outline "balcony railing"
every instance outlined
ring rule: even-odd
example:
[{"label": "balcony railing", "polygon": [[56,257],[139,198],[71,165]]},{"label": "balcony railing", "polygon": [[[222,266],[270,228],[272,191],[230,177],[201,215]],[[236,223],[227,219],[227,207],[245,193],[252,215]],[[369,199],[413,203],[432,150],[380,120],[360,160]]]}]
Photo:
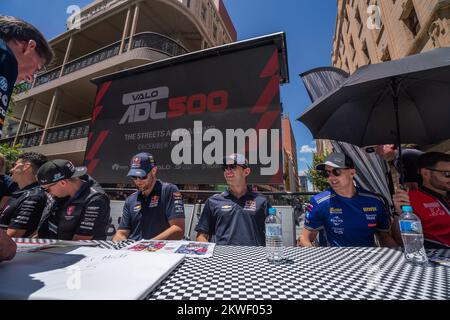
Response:
[{"label": "balcony railing", "polygon": [[[84,138],[88,136],[89,129],[90,119],[64,125],[52,127],[47,130],[47,134],[44,141],[44,144],[50,144],[59,142],[72,140]],[[27,148],[32,147],[39,146],[41,141],[44,130],[39,130],[34,132],[22,134],[18,136],[17,143],[21,145],[21,148]],[[0,140],[0,144],[6,144],[11,147],[14,141],[14,137],[8,137],[8,138]]]},{"label": "balcony railing", "polygon": [[[173,56],[189,53],[186,49],[178,43],[168,37],[160,34],[150,32],[138,33],[133,37],[131,50],[139,48],[148,48]],[[62,76],[75,72],[118,55],[119,53],[121,41],[119,41],[69,62],[65,65]],[[60,66],[45,73],[38,75],[35,81],[34,87],[36,87],[56,79],[60,76],[62,67]],[[30,89],[31,89],[31,84],[27,85],[22,85],[16,89],[17,93],[21,93]],[[128,51],[128,46],[129,38],[127,38],[124,47],[124,52]]]}]

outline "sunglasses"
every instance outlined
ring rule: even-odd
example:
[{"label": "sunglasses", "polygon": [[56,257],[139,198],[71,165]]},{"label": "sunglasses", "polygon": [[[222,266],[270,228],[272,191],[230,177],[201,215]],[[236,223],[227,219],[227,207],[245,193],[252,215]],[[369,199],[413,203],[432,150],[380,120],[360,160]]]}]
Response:
[{"label": "sunglasses", "polygon": [[338,177],[342,174],[342,170],[345,170],[340,168],[339,168],[335,168],[330,171],[331,170],[326,170],[322,171],[322,175],[326,178],[328,178],[332,175]]},{"label": "sunglasses", "polygon": [[431,171],[443,173],[444,177],[446,178],[450,178],[450,171],[440,170],[432,168],[425,168]]},{"label": "sunglasses", "polygon": [[227,165],[222,165],[222,169],[223,171],[230,170],[234,170],[238,167],[243,167],[241,168],[245,169],[245,167],[241,165],[231,164]]},{"label": "sunglasses", "polygon": [[131,176],[131,179],[136,180],[143,180],[147,179],[147,176],[142,177],[138,176]]}]

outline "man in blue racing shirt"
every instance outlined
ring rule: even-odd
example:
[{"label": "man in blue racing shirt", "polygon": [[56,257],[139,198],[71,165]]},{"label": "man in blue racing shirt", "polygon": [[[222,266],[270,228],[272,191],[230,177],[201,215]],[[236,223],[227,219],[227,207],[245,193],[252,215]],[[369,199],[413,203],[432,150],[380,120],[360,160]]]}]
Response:
[{"label": "man in blue racing shirt", "polygon": [[324,163],[318,165],[316,169],[322,171],[331,187],[312,198],[307,211],[303,232],[299,240],[299,246],[311,247],[320,231],[321,242],[328,246],[345,247],[372,247],[376,245],[375,236],[377,237],[380,246],[396,247],[398,245],[390,235],[390,216],[383,201],[378,195],[354,186],[353,178],[356,173],[352,159],[341,153],[332,153],[326,158]]}]

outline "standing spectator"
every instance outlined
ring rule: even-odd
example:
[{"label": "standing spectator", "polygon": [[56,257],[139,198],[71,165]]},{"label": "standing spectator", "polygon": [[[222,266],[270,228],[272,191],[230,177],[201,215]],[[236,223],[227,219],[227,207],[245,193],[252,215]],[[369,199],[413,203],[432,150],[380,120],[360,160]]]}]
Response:
[{"label": "standing spectator", "polygon": [[1,131],[15,83],[22,81],[32,82],[36,73],[42,69],[46,65],[50,63],[54,55],[52,50],[42,34],[33,25],[14,17],[0,15],[0,134]]}]

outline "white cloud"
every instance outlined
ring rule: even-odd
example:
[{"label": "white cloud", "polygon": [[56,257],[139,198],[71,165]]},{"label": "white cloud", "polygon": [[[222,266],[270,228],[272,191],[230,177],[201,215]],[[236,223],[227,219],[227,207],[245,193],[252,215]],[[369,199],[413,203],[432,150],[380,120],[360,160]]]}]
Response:
[{"label": "white cloud", "polygon": [[299,153],[316,153],[317,151],[316,147],[312,147],[309,145],[303,145],[300,149]]},{"label": "white cloud", "polygon": [[302,162],[308,163],[308,160],[304,157],[302,157],[298,159],[301,163]]}]

